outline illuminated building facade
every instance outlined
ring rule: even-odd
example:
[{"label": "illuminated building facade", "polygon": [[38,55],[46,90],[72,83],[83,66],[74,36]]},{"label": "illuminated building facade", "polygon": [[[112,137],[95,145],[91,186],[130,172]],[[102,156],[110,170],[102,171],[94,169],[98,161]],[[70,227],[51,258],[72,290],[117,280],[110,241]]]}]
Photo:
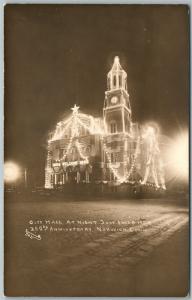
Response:
[{"label": "illuminated building facade", "polygon": [[45,188],[52,189],[75,184],[106,184],[112,186],[117,186],[123,184],[152,185],[157,189],[161,188],[165,190],[163,168],[158,141],[158,130],[153,126],[149,125],[141,127],[136,123],[132,123],[132,113],[129,96],[127,82],[127,75],[121,65],[118,57],[115,57],[112,67],[107,76],[107,89],[105,96],[103,111],[103,118],[94,118],[93,116],[81,113],[78,106],[74,105],[71,115],[66,119],[58,123],[55,130],[51,135],[48,141],[46,166],[45,171]]}]

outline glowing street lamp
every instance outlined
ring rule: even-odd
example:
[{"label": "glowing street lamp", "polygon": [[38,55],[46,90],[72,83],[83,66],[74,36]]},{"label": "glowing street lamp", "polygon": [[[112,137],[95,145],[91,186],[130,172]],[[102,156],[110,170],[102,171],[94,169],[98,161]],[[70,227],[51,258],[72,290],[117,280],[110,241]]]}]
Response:
[{"label": "glowing street lamp", "polygon": [[21,171],[19,167],[16,163],[12,162],[5,162],[4,169],[4,181],[8,183],[14,182],[18,180],[21,176]]},{"label": "glowing street lamp", "polygon": [[175,141],[171,143],[167,154],[167,167],[170,169],[174,176],[184,180],[188,180],[189,168],[189,148],[188,133],[186,132],[181,134],[175,139]]}]

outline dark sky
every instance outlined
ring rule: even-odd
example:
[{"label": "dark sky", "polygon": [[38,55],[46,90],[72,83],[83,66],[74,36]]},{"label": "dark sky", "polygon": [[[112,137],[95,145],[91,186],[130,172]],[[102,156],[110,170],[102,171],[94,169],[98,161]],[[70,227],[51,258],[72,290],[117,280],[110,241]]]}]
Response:
[{"label": "dark sky", "polygon": [[28,168],[32,177],[36,178],[36,183],[42,184],[44,169],[47,134],[63,116],[75,103],[79,105],[82,111],[97,116],[101,116],[106,86],[106,75],[110,68],[115,55],[119,55],[122,64],[128,75],[128,86],[133,114],[133,120],[139,122],[154,121],[159,123],[162,134],[173,135],[182,127],[188,127],[189,77],[189,18],[187,6],[116,5],[28,5],[6,5],[5,10],[5,159],[15,161]]}]

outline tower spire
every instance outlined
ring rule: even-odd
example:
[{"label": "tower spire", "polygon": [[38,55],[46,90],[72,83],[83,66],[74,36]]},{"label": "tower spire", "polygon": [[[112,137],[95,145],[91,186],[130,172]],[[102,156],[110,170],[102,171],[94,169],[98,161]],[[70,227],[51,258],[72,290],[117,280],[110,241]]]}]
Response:
[{"label": "tower spire", "polygon": [[120,63],[120,60],[118,56],[115,56],[114,59],[112,67],[107,76],[108,90],[125,89],[123,90],[127,91],[127,74],[123,69]]}]

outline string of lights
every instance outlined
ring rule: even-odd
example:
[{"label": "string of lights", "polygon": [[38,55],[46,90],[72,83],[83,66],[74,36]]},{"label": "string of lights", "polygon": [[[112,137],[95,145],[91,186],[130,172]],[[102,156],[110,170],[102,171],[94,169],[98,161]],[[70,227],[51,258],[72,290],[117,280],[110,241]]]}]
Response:
[{"label": "string of lights", "polygon": [[[139,136],[137,140],[136,147],[131,165],[125,176],[121,176],[118,172],[114,162],[112,162],[110,153],[104,140],[104,137],[109,134],[102,129],[98,129],[98,124],[96,124],[94,118],[90,119],[90,116],[85,115],[78,112],[79,107],[75,106],[72,110],[72,116],[65,123],[64,121],[65,127],[60,131],[58,131],[58,127],[56,130],[52,140],[49,142],[59,139],[65,135],[66,131],[70,129],[70,137],[66,152],[63,156],[59,161],[60,162],[64,161],[69,154],[72,146],[75,145],[84,164],[89,164],[89,160],[87,156],[85,156],[83,152],[82,147],[79,141],[80,133],[80,128],[82,127],[91,134],[98,133],[98,131],[101,135],[101,138],[103,142],[103,149],[108,161],[108,166],[114,177],[118,182],[122,183],[127,182],[132,182],[128,180],[132,174],[135,167],[138,156],[140,145],[147,142],[148,146],[148,158],[146,164],[145,172],[143,181],[140,183],[143,185],[148,185],[147,181],[151,172],[156,187],[159,188],[156,166],[155,165],[155,157],[159,151],[158,142],[152,127],[149,127],[146,132],[142,137]],[[162,163],[159,157],[159,174],[161,185],[165,190],[165,183],[163,174]],[[66,164],[71,165],[78,164],[78,161],[70,161]],[[90,122],[90,128],[84,121]]]},{"label": "string of lights", "polygon": [[136,149],[134,154],[134,158],[133,160],[129,171],[126,177],[125,181],[127,181],[130,177],[132,173],[135,166],[136,160],[138,155],[140,144],[140,138],[139,136],[137,140]]}]

